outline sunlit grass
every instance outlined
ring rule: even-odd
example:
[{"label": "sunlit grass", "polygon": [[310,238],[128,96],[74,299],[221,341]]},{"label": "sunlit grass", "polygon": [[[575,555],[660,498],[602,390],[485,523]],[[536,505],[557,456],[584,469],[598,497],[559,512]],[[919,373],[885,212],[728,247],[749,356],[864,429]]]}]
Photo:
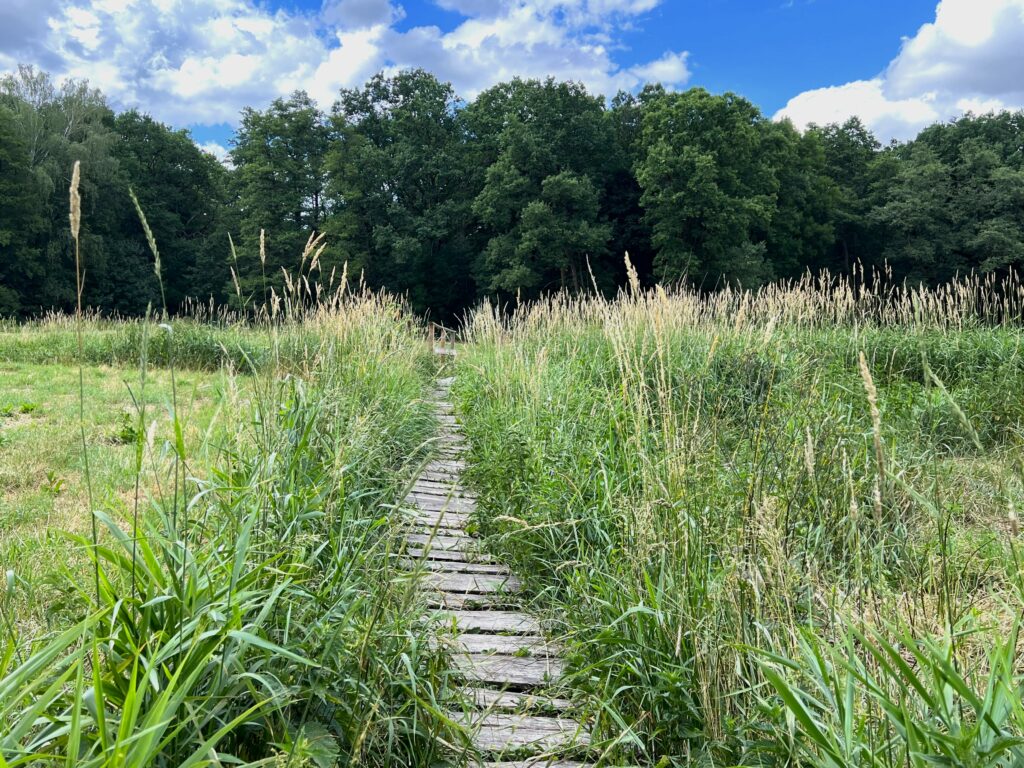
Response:
[{"label": "sunlit grass", "polygon": [[[495,552],[512,561],[571,650],[575,670],[564,683],[589,700],[588,712],[615,760],[653,762],[666,756],[731,764],[764,760],[776,764],[903,766],[917,747],[883,707],[899,707],[907,676],[885,668],[851,632],[878,633],[875,648],[953,665],[905,700],[928,756],[949,758],[933,734],[956,723],[928,709],[949,696],[965,729],[973,706],[964,691],[984,692],[989,679],[1012,682],[1011,699],[1024,692],[1018,676],[1000,672],[1022,607],[1015,512],[1024,504],[1024,370],[1019,323],[1020,286],[967,281],[937,290],[880,291],[857,284],[807,282],[750,293],[631,292],[613,300],[558,297],[503,316],[486,307],[472,317],[454,392],[473,447],[471,471],[483,500],[478,521]],[[798,698],[821,700],[812,652],[819,645],[829,665],[851,663],[875,677],[850,676],[851,714],[846,722],[823,703],[803,721]],[[817,726],[833,735],[851,727],[849,763],[835,762],[813,730]],[[991,745],[991,732],[955,735],[963,754]],[[1023,736],[1024,718],[1000,710],[1008,735]]]},{"label": "sunlit grass", "polygon": [[[87,533],[90,515],[83,480],[77,428],[78,370],[62,364],[44,365],[9,363],[0,365],[0,379],[4,384],[0,397],[0,563],[14,574],[15,587],[9,609],[29,636],[67,621],[67,590],[61,585],[66,575],[85,579],[85,555],[52,532],[59,530]],[[92,471],[101,506],[122,520],[130,519],[135,483],[136,410],[129,387],[135,387],[138,370],[93,365],[84,370],[88,443],[91,449]],[[183,396],[177,413],[186,439],[199,467],[211,461],[227,421],[237,417],[246,397],[247,379],[219,373],[187,373],[179,378]],[[174,437],[169,415],[170,389],[167,371],[151,371],[145,397],[153,417],[147,439],[160,446]],[[146,482],[146,492],[159,492],[154,482]]]}]

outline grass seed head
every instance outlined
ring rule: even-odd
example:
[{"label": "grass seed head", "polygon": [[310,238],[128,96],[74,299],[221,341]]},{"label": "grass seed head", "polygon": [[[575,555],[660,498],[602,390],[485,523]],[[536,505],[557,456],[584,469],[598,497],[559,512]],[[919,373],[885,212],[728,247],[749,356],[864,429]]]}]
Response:
[{"label": "grass seed head", "polygon": [[73,239],[77,241],[79,237],[81,218],[81,199],[79,191],[80,177],[80,161],[74,161],[72,177],[69,190],[70,200],[70,210],[69,214],[71,233]]}]

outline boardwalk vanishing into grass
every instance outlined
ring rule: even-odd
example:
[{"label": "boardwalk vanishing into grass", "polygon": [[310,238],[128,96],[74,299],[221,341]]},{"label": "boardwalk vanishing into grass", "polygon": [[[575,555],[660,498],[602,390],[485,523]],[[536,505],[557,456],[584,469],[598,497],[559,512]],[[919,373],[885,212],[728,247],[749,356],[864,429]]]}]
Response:
[{"label": "boardwalk vanishing into grass", "polygon": [[454,665],[464,682],[465,709],[451,714],[453,719],[462,722],[470,733],[474,750],[484,766],[495,768],[523,767],[580,768],[587,764],[563,758],[585,754],[589,740],[587,729],[571,715],[571,702],[542,693],[560,675],[563,667],[558,644],[547,639],[536,617],[517,610],[518,581],[508,568],[486,553],[468,527],[476,498],[461,485],[465,444],[448,395],[453,378],[441,378],[432,396],[440,427],[436,457],[423,470],[402,505],[409,521],[405,567],[416,573],[431,610],[436,612],[436,641],[449,645]]}]

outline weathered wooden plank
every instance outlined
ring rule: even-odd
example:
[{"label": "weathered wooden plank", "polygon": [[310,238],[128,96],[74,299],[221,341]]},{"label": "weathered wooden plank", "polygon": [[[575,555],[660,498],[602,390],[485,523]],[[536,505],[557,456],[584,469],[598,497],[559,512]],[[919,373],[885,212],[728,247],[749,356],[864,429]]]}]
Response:
[{"label": "weathered wooden plank", "polygon": [[[439,447],[435,445],[430,455],[430,459],[423,469],[430,471],[435,471],[439,469],[448,469],[460,472],[465,469],[465,462],[461,459],[454,459],[447,457],[438,456]],[[459,466],[454,466],[438,467],[437,464],[446,462],[457,462]]]},{"label": "weathered wooden plank", "polygon": [[538,620],[532,616],[518,612],[500,611],[453,610],[438,615],[439,620],[454,624],[457,629],[463,632],[505,632],[519,634],[535,635],[540,634],[541,630]]},{"label": "weathered wooden plank", "polygon": [[406,498],[397,507],[397,511],[408,518],[420,518],[431,521],[450,516],[449,520],[458,521],[465,526],[472,519],[470,514],[476,510],[468,509],[463,505],[448,506],[441,504],[420,503]]},{"label": "weathered wooden plank", "polygon": [[[465,532],[463,528],[459,527],[448,527],[443,524],[436,526],[432,524],[420,523],[413,522],[407,527],[408,535],[433,536],[435,539],[439,537],[455,537],[462,536]],[[429,547],[428,552],[444,551]],[[413,543],[418,546],[422,545],[422,542]]]},{"label": "weathered wooden plank", "polygon": [[546,751],[589,743],[589,734],[578,722],[567,718],[487,712],[476,718],[471,718],[462,713],[451,713],[452,719],[466,724],[471,730],[473,743],[480,752],[499,753],[527,749]]},{"label": "weathered wooden plank", "polygon": [[[432,499],[444,500],[450,498],[454,498],[464,502],[474,503],[476,499],[473,493],[462,488],[458,483],[457,479],[446,481],[433,481],[419,479],[408,488],[407,494],[428,497]],[[453,470],[454,473],[461,470]]]},{"label": "weathered wooden plank", "polygon": [[476,510],[475,502],[467,499],[447,498],[439,496],[426,496],[422,494],[409,494],[403,500],[406,504],[417,507],[426,511],[433,511],[450,510],[454,512],[470,513]]},{"label": "weathered wooden plank", "polygon": [[534,760],[514,761],[489,761],[474,764],[476,768],[592,768],[597,764],[591,763],[584,763],[576,761],[569,761],[547,758],[539,758]]},{"label": "weathered wooden plank", "polygon": [[426,561],[446,561],[476,563],[492,563],[496,562],[492,556],[482,552],[469,552],[453,550],[433,549],[425,549],[417,547],[408,547],[404,553],[410,558],[422,558]]},{"label": "weathered wooden plank", "polygon": [[437,591],[424,591],[426,604],[431,607],[455,610],[498,610],[511,607],[508,597],[500,594],[458,593]]},{"label": "weathered wooden plank", "polygon": [[407,497],[416,500],[420,500],[427,504],[435,504],[447,502],[454,502],[461,506],[465,506],[469,509],[457,511],[475,511],[477,500],[474,495],[467,492],[461,492],[458,488],[430,487],[417,483],[408,492]]},{"label": "weathered wooden plank", "polygon": [[463,525],[453,521],[448,521],[444,518],[432,520],[410,517],[409,522],[408,531],[412,533],[421,534],[433,534],[450,536],[465,535],[465,529]]},{"label": "weathered wooden plank", "polygon": [[[465,468],[451,468],[427,465],[423,467],[423,471],[430,472],[447,472],[452,476],[448,479],[439,481],[425,480],[420,476],[414,481],[414,485],[424,483],[429,487],[436,488],[441,491],[446,492],[465,493],[469,493],[461,484],[461,474]],[[431,462],[437,462],[436,458]]]},{"label": "weathered wooden plank", "polygon": [[460,458],[456,458],[448,456],[438,456],[436,450],[430,461],[424,465],[423,470],[429,472],[447,472],[456,475],[455,480],[458,480],[458,476],[465,470],[465,461]]},{"label": "weathered wooden plank", "polygon": [[547,684],[561,675],[565,665],[561,659],[548,657],[520,657],[498,654],[456,654],[452,656],[453,665],[467,680],[505,685],[539,686]]},{"label": "weathered wooden plank", "polygon": [[451,473],[457,476],[462,471],[466,468],[466,464],[464,460],[441,459],[435,459],[424,466],[424,471],[429,472],[444,472]]},{"label": "weathered wooden plank", "polygon": [[459,488],[428,488],[416,489],[415,484],[407,493],[407,498],[428,503],[439,503],[452,502],[475,510],[476,500],[472,498],[468,498],[466,494],[458,492]]},{"label": "weathered wooden plank", "polygon": [[435,455],[441,460],[450,461],[457,461],[464,464],[464,457],[468,451],[468,447],[465,443],[451,442],[436,447],[434,451]]},{"label": "weathered wooden plank", "polygon": [[452,496],[459,497],[466,496],[470,493],[459,484],[458,472],[453,472],[451,478],[446,480],[426,480],[421,476],[416,478],[416,482],[408,489],[411,494],[432,494],[435,496]]},{"label": "weathered wooden plank", "polygon": [[406,515],[414,518],[426,520],[448,519],[450,521],[456,521],[462,524],[467,524],[471,521],[472,517],[468,511],[445,508],[433,509],[420,506],[416,504],[403,502],[399,509]]},{"label": "weathered wooden plank", "polygon": [[451,460],[459,460],[461,461],[468,451],[465,446],[456,446],[454,447],[448,447],[439,449],[435,451],[435,454],[442,459]]},{"label": "weathered wooden plank", "polygon": [[[457,518],[469,519],[470,514],[476,510],[464,508],[458,509],[452,506],[446,506],[443,499],[437,504],[429,500],[420,502],[420,498],[409,495],[403,499],[400,508],[407,513],[431,516],[450,514]],[[461,507],[465,507],[465,503],[455,499],[449,499],[449,501]]]},{"label": "weathered wooden plank", "polygon": [[456,536],[434,535],[423,533],[411,533],[405,535],[406,543],[420,545],[433,550],[463,551],[473,553],[479,545],[479,540],[466,536]]},{"label": "weathered wooden plank", "polygon": [[462,436],[458,435],[450,435],[448,436],[442,435],[433,439],[435,451],[442,456],[453,452],[458,453],[462,453],[468,448],[468,444]]},{"label": "weathered wooden plank", "polygon": [[571,702],[565,699],[549,697],[529,693],[491,689],[492,688],[469,687],[463,689],[463,695],[479,709],[528,711],[535,710],[556,712],[566,710],[571,706]]},{"label": "weathered wooden plank", "polygon": [[458,480],[458,476],[457,471],[441,470],[425,470],[420,474],[420,478],[431,481],[444,483]]},{"label": "weathered wooden plank", "polygon": [[[418,479],[409,489],[406,493],[440,499],[455,498],[464,501],[474,501],[473,494],[462,487],[456,479],[446,482],[439,482],[425,481]],[[461,470],[452,470],[457,473]]]},{"label": "weathered wooden plank", "polygon": [[468,574],[430,572],[423,575],[422,582],[425,586],[445,592],[474,593],[493,593],[497,592],[512,593],[520,588],[519,580],[510,574],[506,575]]},{"label": "weathered wooden plank", "polygon": [[509,574],[508,568],[502,565],[443,560],[422,560],[402,559],[399,566],[410,571],[419,568],[430,571],[442,572],[459,573]]},{"label": "weathered wooden plank", "polygon": [[461,634],[450,637],[440,637],[438,641],[449,644],[458,652],[483,654],[488,653],[496,653],[513,656],[522,655],[525,651],[526,657],[540,657],[557,656],[560,646],[540,636],[485,634]]},{"label": "weathered wooden plank", "polygon": [[469,521],[469,516],[465,514],[451,511],[432,511],[415,508],[403,508],[403,512],[412,522],[432,527],[439,523],[443,527],[462,529]]},{"label": "weathered wooden plank", "polygon": [[421,477],[414,482],[410,490],[413,492],[425,493],[431,495],[453,496],[459,498],[475,498],[475,493],[461,486],[457,475],[452,480],[444,481],[440,481],[426,480]]}]

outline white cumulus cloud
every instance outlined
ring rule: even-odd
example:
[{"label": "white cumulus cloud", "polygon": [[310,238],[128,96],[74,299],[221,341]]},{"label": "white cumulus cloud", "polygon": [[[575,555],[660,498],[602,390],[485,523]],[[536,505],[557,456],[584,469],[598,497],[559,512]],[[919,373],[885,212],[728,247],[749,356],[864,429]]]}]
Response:
[{"label": "white cumulus cloud", "polygon": [[857,114],[882,138],[909,139],[925,126],[970,111],[978,113],[1024,107],[1024,0],[942,0],[938,3],[934,22],[923,24],[913,37],[907,38],[884,72],[870,79],[807,91],[792,98],[775,116],[789,118],[800,128],[812,123],[838,122]]},{"label": "white cumulus cloud", "polygon": [[230,165],[230,150],[226,147],[218,142],[214,141],[209,141],[197,144],[201,150],[213,156],[223,164]]},{"label": "white cumulus cloud", "polygon": [[400,26],[406,11],[393,0],[325,0],[316,14],[272,9],[262,0],[0,0],[0,70],[12,69],[17,62],[35,64],[59,77],[85,78],[104,91],[116,107],[137,107],[174,126],[236,124],[242,106],[262,107],[276,97],[304,88],[327,109],[341,88],[359,86],[375,72],[421,66],[452,82],[458,92],[469,98],[492,84],[516,76],[573,79],[606,96],[656,80],[671,88],[683,85],[690,77],[685,51],[669,51],[655,60],[627,66],[619,65],[621,33],[637,24],[663,0],[433,0],[461,16],[447,31],[434,26]]}]

